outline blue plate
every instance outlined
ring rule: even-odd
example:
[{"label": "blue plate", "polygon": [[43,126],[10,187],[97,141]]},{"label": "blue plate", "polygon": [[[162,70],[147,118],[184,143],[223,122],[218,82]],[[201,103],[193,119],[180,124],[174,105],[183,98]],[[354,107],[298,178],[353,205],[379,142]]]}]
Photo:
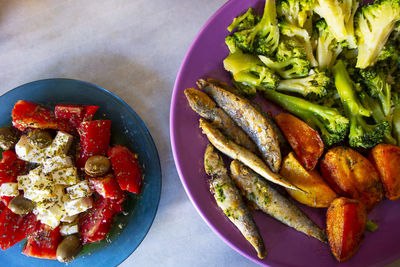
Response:
[{"label": "blue plate", "polygon": [[[138,247],[150,228],[156,214],[161,192],[161,169],[157,150],[150,134],[142,120],[125,102],[115,95],[104,89],[86,82],[68,79],[48,79],[33,82],[20,86],[8,92],[0,97],[0,126],[7,126],[11,124],[11,111],[15,103],[19,100],[26,100],[41,104],[50,108],[59,103],[70,104],[87,104],[101,106],[97,113],[98,119],[108,119],[112,120],[111,137],[111,144],[118,144],[126,146],[139,155],[139,160],[144,172],[143,192],[140,196],[129,195],[125,205],[125,212],[118,215],[108,237],[103,241],[85,245],[81,254],[67,266],[116,266],[124,260]],[[24,256],[21,251],[25,242],[23,241],[4,251],[0,251],[0,265],[6,264],[10,266],[64,266],[66,265],[55,260],[43,260]]]}]

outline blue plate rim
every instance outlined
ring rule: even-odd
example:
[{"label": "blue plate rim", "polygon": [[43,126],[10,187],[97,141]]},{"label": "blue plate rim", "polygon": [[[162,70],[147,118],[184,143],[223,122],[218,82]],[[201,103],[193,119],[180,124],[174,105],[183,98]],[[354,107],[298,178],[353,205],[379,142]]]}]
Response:
[{"label": "blue plate rim", "polygon": [[159,188],[157,191],[157,198],[154,212],[152,216],[151,222],[146,229],[146,232],[136,246],[127,256],[122,258],[116,266],[120,265],[122,263],[133,254],[136,250],[141,244],[148,234],[152,226],[157,215],[158,210],[161,197],[162,187],[162,171],[159,153],[152,136],[150,132],[145,124],[141,118],[134,109],[129,106],[122,98],[108,90],[102,87],[92,83],[76,79],[68,78],[46,78],[25,83],[3,93],[0,97],[1,98],[16,91],[22,87],[28,86],[31,84],[49,81],[70,81],[87,85],[95,88],[119,101],[129,109],[139,121],[145,132],[149,137],[151,144],[156,156],[157,172],[159,175]]}]

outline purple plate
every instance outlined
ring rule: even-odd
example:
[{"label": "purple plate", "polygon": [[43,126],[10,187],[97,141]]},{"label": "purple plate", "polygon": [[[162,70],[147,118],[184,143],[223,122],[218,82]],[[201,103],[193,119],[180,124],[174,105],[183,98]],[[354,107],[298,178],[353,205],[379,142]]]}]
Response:
[{"label": "purple plate", "polygon": [[[258,211],[253,215],[263,237],[268,253],[267,259],[259,260],[253,248],[217,206],[208,189],[207,177],[203,168],[203,155],[208,141],[199,128],[198,122],[199,116],[192,111],[188,104],[183,89],[195,87],[195,80],[210,77],[229,82],[229,76],[223,69],[222,61],[229,53],[223,41],[228,32],[226,29],[234,17],[242,13],[252,6],[261,9],[264,1],[256,0],[231,0],[219,9],[208,21],[195,39],[185,57],[177,77],[172,99],[170,117],[171,141],[176,166],[183,185],[189,197],[200,214],[210,227],[226,242],[233,248],[246,257],[260,264],[267,266],[383,266],[400,257],[400,225],[400,203],[386,200],[381,203],[369,214],[368,218],[378,222],[379,228],[373,233],[366,232],[364,241],[355,256],[345,263],[337,263],[331,254],[328,245],[322,243],[290,228],[273,219],[269,216]],[[325,229],[325,215],[326,209],[313,209],[299,204],[300,208],[312,218],[316,223]],[[277,112],[276,106],[264,101],[263,108],[267,111]]]}]

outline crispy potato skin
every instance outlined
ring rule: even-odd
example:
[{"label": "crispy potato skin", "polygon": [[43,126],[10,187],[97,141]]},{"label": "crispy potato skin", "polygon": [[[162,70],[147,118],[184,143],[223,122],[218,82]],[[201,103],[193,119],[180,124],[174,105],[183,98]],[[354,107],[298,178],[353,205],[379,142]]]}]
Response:
[{"label": "crispy potato skin", "polygon": [[312,207],[317,207],[319,208],[328,207],[332,201],[338,197],[338,196],[328,185],[325,181],[316,170],[307,171],[294,156],[292,151],[289,155],[284,158],[280,173],[284,177],[290,182],[300,188],[307,192],[307,193],[302,192],[289,189],[286,190],[291,196],[293,198],[299,202]]},{"label": "crispy potato skin", "polygon": [[372,210],[375,205],[383,199],[383,188],[377,171],[371,162],[366,158],[356,151],[346,147],[336,147],[329,150],[321,161],[320,166],[322,177],[326,180],[333,190],[341,196],[348,197],[360,200],[365,205],[368,212]]},{"label": "crispy potato skin", "polygon": [[331,204],[327,211],[327,232],[328,240],[332,253],[336,259],[340,262],[346,261],[356,253],[360,245],[362,240],[367,218],[366,210],[363,204],[357,200],[342,197],[334,200]]},{"label": "crispy potato skin", "polygon": [[383,185],[386,197],[391,200],[396,200],[400,198],[400,147],[388,144],[379,144],[373,148],[368,157],[377,169],[380,175],[381,181]]},{"label": "crispy potato skin", "polygon": [[318,132],[309,126],[304,122],[296,117],[288,113],[281,113],[274,117],[276,121],[287,140],[293,149],[300,163],[304,166],[306,170],[311,170],[315,168],[318,162],[318,160],[322,154],[324,150],[324,144]]}]

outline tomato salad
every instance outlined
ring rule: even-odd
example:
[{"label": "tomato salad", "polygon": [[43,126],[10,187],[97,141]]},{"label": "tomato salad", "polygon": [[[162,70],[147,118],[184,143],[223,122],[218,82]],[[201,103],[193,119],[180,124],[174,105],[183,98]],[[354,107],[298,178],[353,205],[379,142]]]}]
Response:
[{"label": "tomato salad", "polygon": [[138,156],[125,147],[120,145],[110,146],[111,120],[92,120],[99,107],[86,105],[56,105],[54,111],[29,101],[18,101],[12,111],[12,126],[0,128],[0,147],[4,150],[0,164],[0,248],[4,251],[27,237],[27,241],[21,253],[27,256],[45,259],[56,259],[62,262],[69,262],[79,254],[84,244],[100,241],[106,237],[112,226],[115,214],[123,210],[123,204],[127,197],[127,191],[137,194],[141,194],[142,175],[138,160]]}]

